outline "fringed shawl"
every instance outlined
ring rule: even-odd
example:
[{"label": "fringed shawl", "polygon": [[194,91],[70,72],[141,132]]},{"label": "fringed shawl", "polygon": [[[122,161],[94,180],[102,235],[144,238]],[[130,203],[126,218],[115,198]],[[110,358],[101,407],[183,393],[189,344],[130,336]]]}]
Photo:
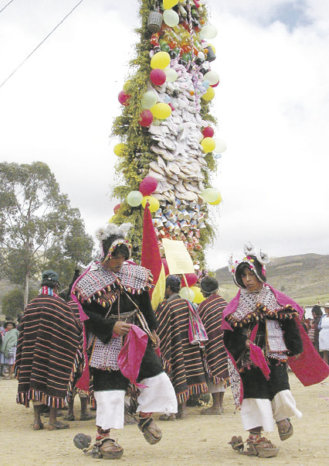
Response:
[{"label": "fringed shawl", "polygon": [[205,344],[205,353],[209,374],[208,374],[211,381],[216,384],[227,379],[228,379],[227,352],[226,353],[223,341],[223,330],[221,329],[222,319],[222,313],[227,304],[225,300],[220,296],[216,294],[213,294],[201,303],[198,309],[200,317],[205,327],[209,340]]},{"label": "fringed shawl", "polygon": [[153,277],[149,270],[141,266],[125,263],[117,274],[111,271],[105,270],[99,263],[94,263],[82,276],[78,278],[72,288],[72,292],[82,304],[86,301],[90,302],[94,300],[103,307],[106,307],[110,304],[115,302],[119,293],[122,288],[129,293],[134,294],[140,294],[145,290],[149,290],[152,286]]},{"label": "fringed shawl", "polygon": [[44,295],[40,295],[28,304],[21,322],[16,359],[16,372],[18,376],[18,389],[17,402],[28,407],[30,401],[38,401],[51,407],[64,408],[65,400],[69,386],[73,381],[73,368],[80,339],[80,331],[77,327],[72,311],[68,305],[59,297]]},{"label": "fringed shawl", "polygon": [[198,345],[191,345],[188,338],[189,318],[189,310],[187,301],[181,298],[177,295],[172,295],[172,297],[162,303],[159,307],[156,313],[158,321],[158,334],[161,342],[160,347],[166,371],[170,377],[176,392],[178,403],[184,403],[192,394],[198,394],[207,392],[208,390],[201,352]]}]

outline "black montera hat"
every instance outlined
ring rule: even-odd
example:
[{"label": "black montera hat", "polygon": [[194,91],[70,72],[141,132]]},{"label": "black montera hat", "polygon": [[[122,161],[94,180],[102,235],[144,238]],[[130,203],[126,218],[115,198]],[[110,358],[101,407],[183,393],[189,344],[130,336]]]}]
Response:
[{"label": "black montera hat", "polygon": [[59,277],[57,273],[55,271],[51,270],[47,270],[42,273],[42,280],[41,284],[42,286],[46,286],[53,287],[59,284]]}]

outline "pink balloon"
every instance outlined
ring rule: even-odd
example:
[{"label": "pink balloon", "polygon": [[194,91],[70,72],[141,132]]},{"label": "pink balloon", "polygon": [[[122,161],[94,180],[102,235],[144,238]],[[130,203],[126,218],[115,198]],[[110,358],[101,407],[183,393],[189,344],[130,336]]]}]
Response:
[{"label": "pink balloon", "polygon": [[208,126],[208,127],[203,128],[202,133],[205,138],[208,137],[213,137],[214,135],[214,131],[212,127]]},{"label": "pink balloon", "polygon": [[142,127],[148,127],[152,124],[153,120],[153,115],[151,111],[147,109],[145,110],[143,110],[140,115],[140,119],[139,122]]},{"label": "pink balloon", "polygon": [[114,214],[116,214],[120,208],[121,204],[117,204],[114,208],[113,211],[114,209]]},{"label": "pink balloon", "polygon": [[[187,273],[186,275],[185,273],[186,282],[187,280],[188,287],[190,287],[196,284],[198,280],[198,278],[196,274],[194,273]],[[182,276],[181,283],[184,288],[186,286],[184,278]]]},{"label": "pink balloon", "polygon": [[121,104],[125,106],[129,105],[129,101],[130,95],[126,94],[123,90],[119,92],[118,99],[120,103]]},{"label": "pink balloon", "polygon": [[148,176],[144,178],[140,184],[139,189],[139,191],[144,195],[142,196],[147,196],[151,194],[156,190],[158,183],[158,181],[154,178],[150,176]]},{"label": "pink balloon", "polygon": [[158,85],[163,85],[166,80],[166,76],[165,72],[161,69],[153,69],[150,74],[150,79],[153,84]]}]

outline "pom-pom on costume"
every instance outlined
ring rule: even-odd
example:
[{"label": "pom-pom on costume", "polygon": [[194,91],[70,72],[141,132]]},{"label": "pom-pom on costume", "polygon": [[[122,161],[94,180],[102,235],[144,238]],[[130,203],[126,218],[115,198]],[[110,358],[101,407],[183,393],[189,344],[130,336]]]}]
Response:
[{"label": "pom-pom on costume", "polygon": [[[232,389],[237,405],[241,405],[241,415],[244,428],[260,435],[261,430],[272,431],[276,421],[281,441],[288,438],[294,433],[289,418],[293,416],[302,417],[290,390],[287,369],[287,363],[305,386],[320,382],[329,375],[329,368],[321,359],[315,350],[301,324],[303,309],[287,296],[276,290],[266,283],[266,268],[267,256],[262,253],[256,256],[253,250],[248,247],[244,258],[239,261],[230,261],[229,267],[235,283],[241,288],[237,295],[228,305],[223,313],[224,342],[231,361],[230,369]],[[260,448],[259,444],[261,436],[253,439],[252,434],[247,441],[249,454],[276,456],[278,450],[266,438]],[[258,280],[259,286],[256,291],[250,291],[245,285],[242,278],[250,270]],[[232,447],[237,450],[243,450],[234,436],[232,440]]]}]

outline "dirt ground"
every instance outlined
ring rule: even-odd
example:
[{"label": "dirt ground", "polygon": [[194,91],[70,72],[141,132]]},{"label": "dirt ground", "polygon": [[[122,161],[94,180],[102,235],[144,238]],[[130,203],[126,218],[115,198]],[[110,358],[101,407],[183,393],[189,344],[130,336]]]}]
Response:
[{"label": "dirt ground", "polygon": [[[235,414],[230,389],[225,393],[224,414],[219,416],[199,416],[200,408],[189,408],[187,419],[172,422],[158,421],[163,431],[163,440],[158,444],[153,446],[146,443],[142,435],[135,425],[127,425],[123,431],[114,431],[113,435],[125,449],[122,459],[117,461],[129,465],[141,465],[145,464],[160,465],[251,465],[255,464],[278,465],[327,465],[329,461],[329,378],[321,384],[305,388],[294,376],[290,375],[291,387],[299,408],[303,413],[303,418],[293,420],[295,435],[286,441],[281,443],[276,431],[268,435],[272,442],[280,446],[280,452],[276,458],[264,459],[242,456],[234,452],[228,442],[233,434],[246,436],[242,429],[239,413]],[[52,431],[32,431],[32,408],[27,409],[15,402],[17,381],[0,379],[0,443],[1,447],[0,462],[1,466],[32,465],[88,465],[106,461],[101,459],[93,459],[74,447],[72,440],[75,434],[81,432],[95,436],[94,420],[85,422],[78,421],[70,422],[70,430]],[[75,402],[76,417],[79,418],[79,399]]]}]

